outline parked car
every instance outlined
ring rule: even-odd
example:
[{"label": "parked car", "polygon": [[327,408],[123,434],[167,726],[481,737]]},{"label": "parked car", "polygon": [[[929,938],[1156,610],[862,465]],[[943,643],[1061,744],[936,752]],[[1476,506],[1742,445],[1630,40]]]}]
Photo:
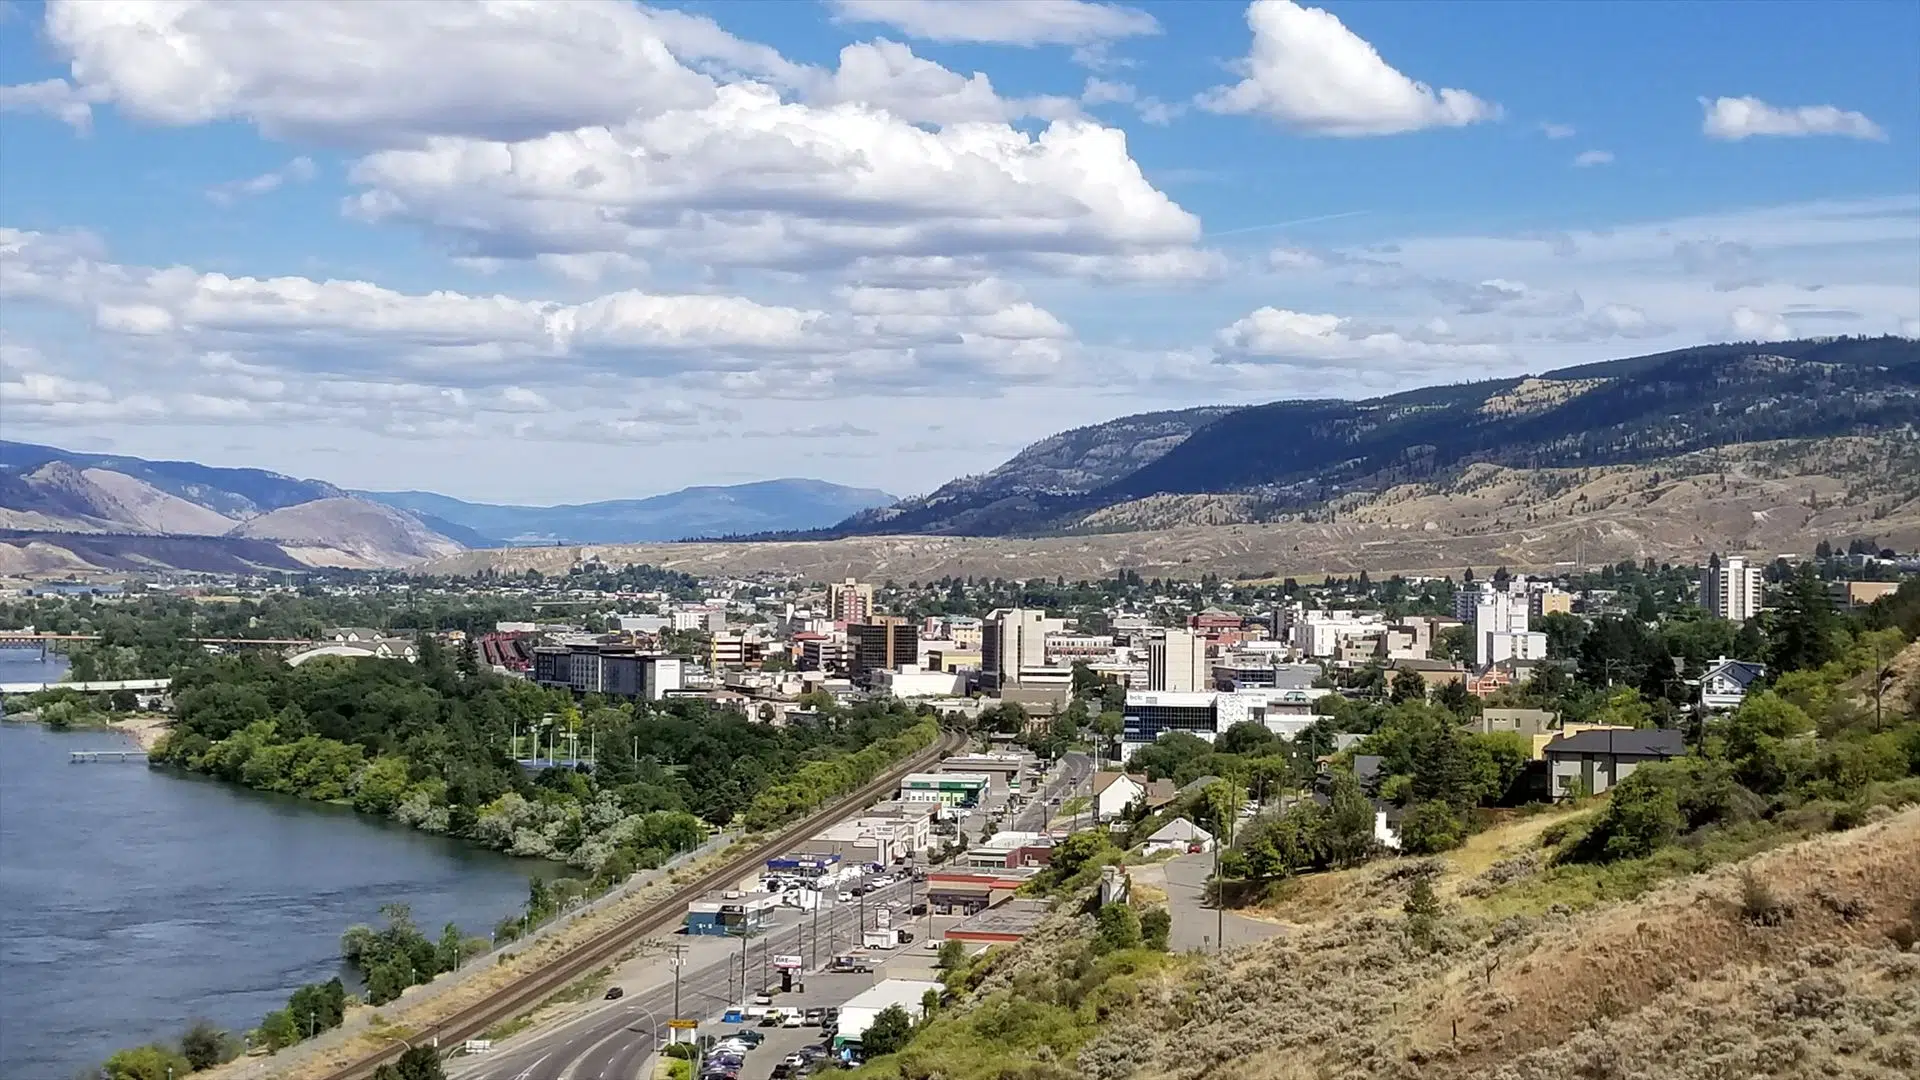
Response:
[{"label": "parked car", "polygon": [[755,994],[752,1000],[753,1004],[763,1006],[771,1005],[773,1001],[773,993],[771,989],[765,989]]},{"label": "parked car", "polygon": [[802,1010],[794,1009],[786,1012],[782,1019],[781,1026],[785,1028],[800,1028],[805,1026],[806,1020]]},{"label": "parked car", "polygon": [[854,892],[847,890],[840,890],[836,895],[837,901],[842,903],[851,902],[855,896]]},{"label": "parked car", "polygon": [[763,1034],[750,1028],[740,1027],[724,1034],[722,1038],[742,1040],[750,1047],[756,1047],[766,1038]]},{"label": "parked car", "polygon": [[622,987],[614,986],[607,989],[603,996],[603,1000],[616,1000],[624,997],[624,991]]},{"label": "parked car", "polygon": [[804,1017],[806,1021],[813,1024],[817,1024],[824,1020],[825,1016],[825,1011],[821,1008],[816,1007],[804,1009]]}]

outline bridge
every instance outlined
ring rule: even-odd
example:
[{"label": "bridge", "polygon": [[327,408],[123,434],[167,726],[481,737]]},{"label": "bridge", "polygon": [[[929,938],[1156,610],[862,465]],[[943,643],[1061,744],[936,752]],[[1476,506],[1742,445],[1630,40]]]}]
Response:
[{"label": "bridge", "polygon": [[138,762],[145,763],[150,760],[147,752],[140,750],[70,750],[70,764],[105,762]]},{"label": "bridge", "polygon": [[105,680],[62,682],[26,682],[0,683],[0,694],[28,694],[55,689],[71,689],[82,692],[109,692],[122,690],[151,692],[170,689],[172,678],[155,679]]}]

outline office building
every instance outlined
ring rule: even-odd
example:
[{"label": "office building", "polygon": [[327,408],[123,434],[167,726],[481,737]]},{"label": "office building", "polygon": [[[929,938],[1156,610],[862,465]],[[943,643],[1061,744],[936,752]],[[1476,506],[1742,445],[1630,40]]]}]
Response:
[{"label": "office building", "polygon": [[1702,578],[1699,596],[1700,605],[1712,614],[1735,623],[1742,623],[1760,613],[1763,595],[1763,573],[1759,566],[1750,565],[1743,555],[1729,555],[1723,560],[1717,552],[1711,556]]},{"label": "office building", "polygon": [[1156,740],[1160,735],[1175,731],[1188,732],[1211,743],[1218,729],[1217,694],[1209,692],[1128,692],[1125,700],[1121,744],[1123,760]]},{"label": "office building", "polygon": [[915,664],[918,659],[918,629],[898,616],[878,616],[867,622],[849,624],[847,628],[847,668],[849,676],[856,684],[867,685],[873,683],[873,672]]},{"label": "office building", "polygon": [[1530,598],[1523,585],[1517,589],[1501,589],[1483,582],[1477,590],[1462,590],[1456,597],[1456,612],[1474,633],[1476,669],[1484,670],[1496,662],[1511,659],[1545,659],[1545,635],[1530,631]]},{"label": "office building", "polygon": [[714,670],[759,665],[765,657],[765,642],[755,635],[734,631],[714,633],[710,641],[709,666]]},{"label": "office building", "polygon": [[1169,629],[1159,636],[1148,641],[1147,690],[1155,692],[1185,693],[1209,690],[1212,686],[1211,672],[1207,662],[1207,641],[1204,634],[1191,630]]},{"label": "office building", "polygon": [[995,609],[983,622],[981,648],[982,688],[991,691],[1022,687],[1022,673],[1027,670],[1042,671],[1046,668],[1046,641],[1048,634],[1065,631],[1065,620],[1047,617],[1042,609]]},{"label": "office building", "polygon": [[831,621],[846,624],[869,622],[874,613],[874,594],[872,585],[860,582],[853,578],[848,578],[841,582],[833,583],[828,586],[828,616]]},{"label": "office building", "polygon": [[533,681],[541,686],[565,688],[577,694],[597,693],[626,699],[655,701],[683,688],[683,658],[660,653],[641,651],[631,646],[613,646],[594,644],[576,644],[567,646],[540,647],[534,650]]}]

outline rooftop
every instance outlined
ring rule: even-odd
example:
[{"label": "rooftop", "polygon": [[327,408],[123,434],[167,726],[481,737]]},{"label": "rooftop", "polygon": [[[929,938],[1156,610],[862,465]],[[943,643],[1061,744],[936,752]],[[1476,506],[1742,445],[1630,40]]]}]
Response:
[{"label": "rooftop", "polygon": [[1010,941],[1021,939],[1032,932],[1047,915],[1048,901],[1031,899],[1011,899],[1001,904],[990,908],[945,931],[945,937],[950,940]]},{"label": "rooftop", "polygon": [[1684,733],[1676,729],[1642,729],[1638,730],[1609,730],[1587,731],[1561,736],[1548,743],[1545,749],[1546,755],[1584,753],[1640,756],[1677,757],[1685,753]]}]

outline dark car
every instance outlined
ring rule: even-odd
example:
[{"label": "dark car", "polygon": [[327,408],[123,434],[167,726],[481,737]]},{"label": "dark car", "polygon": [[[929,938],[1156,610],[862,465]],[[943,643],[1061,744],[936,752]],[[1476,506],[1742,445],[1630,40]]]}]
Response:
[{"label": "dark car", "polygon": [[613,986],[608,989],[603,996],[603,1000],[615,1000],[624,997],[624,989],[618,986]]},{"label": "dark car", "polygon": [[751,1028],[745,1027],[739,1027],[727,1032],[721,1033],[721,1039],[738,1039],[750,1045],[757,1047],[765,1038],[764,1034]]}]

